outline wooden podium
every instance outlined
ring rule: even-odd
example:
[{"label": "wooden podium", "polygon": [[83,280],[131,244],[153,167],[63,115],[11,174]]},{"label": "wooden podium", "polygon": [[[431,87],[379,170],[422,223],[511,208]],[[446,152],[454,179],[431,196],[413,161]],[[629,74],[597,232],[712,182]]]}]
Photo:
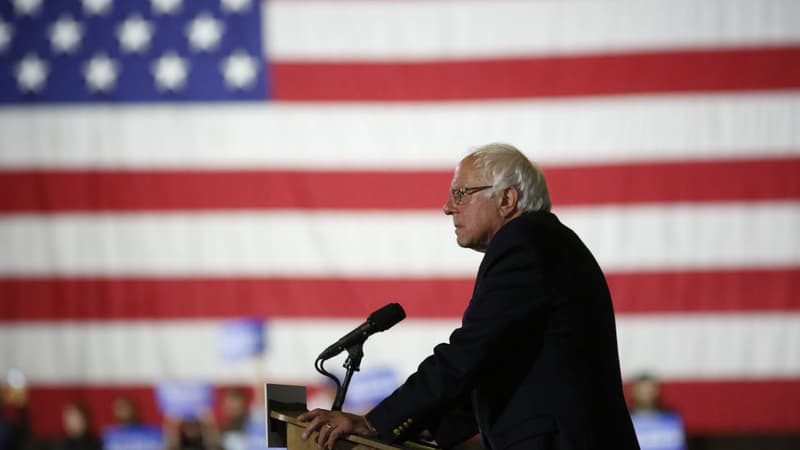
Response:
[{"label": "wooden podium", "polygon": [[[318,433],[314,432],[307,440],[303,440],[302,436],[307,424],[296,420],[298,416],[307,410],[306,405],[306,387],[274,384],[265,384],[265,406],[267,438],[267,448],[286,448],[290,450],[319,450],[316,445]],[[389,444],[364,436],[352,434],[338,440],[334,448],[336,450],[368,450],[372,449],[383,450],[413,449],[426,450],[434,450],[436,448],[412,442],[406,442],[401,445],[397,444]]]}]

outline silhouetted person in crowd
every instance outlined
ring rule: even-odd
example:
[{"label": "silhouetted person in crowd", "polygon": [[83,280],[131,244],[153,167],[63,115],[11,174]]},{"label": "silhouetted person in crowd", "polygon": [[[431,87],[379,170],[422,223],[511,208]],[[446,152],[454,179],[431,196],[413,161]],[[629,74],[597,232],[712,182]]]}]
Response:
[{"label": "silhouetted person in crowd", "polygon": [[55,441],[53,448],[55,450],[101,450],[102,446],[101,441],[92,433],[90,425],[90,417],[87,408],[82,404],[75,402],[70,402],[63,407],[62,414],[62,420],[64,433],[63,437]]},{"label": "silhouetted person in crowd", "polygon": [[113,400],[112,409],[115,420],[115,424],[121,426],[133,426],[140,425],[140,421],[138,409],[131,399],[124,395],[120,395]]},{"label": "silhouetted person in crowd", "polygon": [[223,431],[243,431],[249,419],[249,406],[246,392],[240,388],[233,388],[226,391],[223,397],[223,410],[224,416]]},{"label": "silhouetted person in crowd", "polygon": [[209,410],[198,418],[178,419],[167,417],[164,428],[166,448],[168,450],[218,450],[222,448],[220,442],[218,429],[212,414]]},{"label": "silhouetted person in crowd", "polygon": [[27,396],[24,388],[15,388],[5,383],[0,383],[0,449],[5,450],[21,450],[29,447],[31,443],[29,428],[29,417],[27,403]]},{"label": "silhouetted person in crowd", "polygon": [[630,387],[631,409],[631,413],[654,412],[662,412],[666,410],[661,403],[661,393],[660,384],[657,378],[650,374],[645,373],[638,376],[633,382]]},{"label": "silhouetted person in crowd", "polygon": [[635,378],[630,386],[630,411],[639,442],[642,450],[684,450],[686,446],[686,440],[682,417],[677,413],[664,407],[661,400],[661,390],[659,380],[651,374],[643,373]]},{"label": "silhouetted person in crowd", "polygon": [[226,391],[223,396],[223,411],[222,444],[225,450],[243,450],[246,446],[246,429],[249,418],[249,406],[246,392],[240,388],[233,388]]}]

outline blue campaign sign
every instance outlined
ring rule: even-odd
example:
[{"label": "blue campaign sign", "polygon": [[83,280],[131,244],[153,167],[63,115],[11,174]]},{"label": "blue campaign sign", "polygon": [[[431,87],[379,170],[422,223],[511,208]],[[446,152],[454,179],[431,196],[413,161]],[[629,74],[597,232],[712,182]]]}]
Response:
[{"label": "blue campaign sign", "polygon": [[214,394],[212,386],[206,382],[190,381],[171,381],[159,383],[156,388],[157,403],[163,414],[165,415],[187,419],[199,418],[203,412],[211,410],[213,403],[213,396]]},{"label": "blue campaign sign", "polygon": [[676,414],[667,412],[651,412],[646,413],[635,413],[631,415],[638,440],[642,450],[685,450],[686,446],[685,436],[682,421],[680,416]]},{"label": "blue campaign sign", "polygon": [[250,416],[243,429],[235,431],[227,431],[222,434],[222,445],[225,450],[264,450],[266,446],[266,424],[264,414],[256,413]]},{"label": "blue campaign sign", "polygon": [[393,392],[399,385],[398,375],[392,368],[386,367],[361,371],[354,374],[346,396],[344,405],[345,409],[358,410],[368,409],[375,405]]},{"label": "blue campaign sign", "polygon": [[245,450],[263,450],[266,445],[266,438],[265,417],[262,415],[252,415],[245,429]]},{"label": "blue campaign sign", "polygon": [[103,432],[103,450],[163,450],[164,444],[161,429],[151,426],[139,425],[133,426],[121,426],[109,428]]},{"label": "blue campaign sign", "polygon": [[236,361],[256,356],[262,353],[265,347],[264,336],[265,326],[263,320],[253,319],[237,319],[224,322],[221,328],[219,346],[222,359],[226,361]]}]

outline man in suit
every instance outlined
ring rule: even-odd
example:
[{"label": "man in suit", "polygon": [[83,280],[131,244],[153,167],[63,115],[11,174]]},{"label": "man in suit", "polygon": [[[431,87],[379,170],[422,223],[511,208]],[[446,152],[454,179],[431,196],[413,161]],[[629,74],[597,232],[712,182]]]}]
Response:
[{"label": "man in suit", "polygon": [[394,441],[408,439],[427,429],[441,446],[448,449],[479,433],[485,449],[581,449],[626,450],[639,448],[623,396],[613,310],[610,295],[600,267],[579,238],[550,212],[550,199],[544,176],[518,149],[506,144],[489,144],[469,154],[457,167],[451,186],[451,193],[443,209],[453,220],[458,245],[485,253],[475,283],[472,299],[463,316],[462,325],[451,334],[449,342],[436,346],[432,355],[425,359],[403,385],[364,416],[318,410],[304,414],[299,420],[310,421],[306,434],[319,429],[319,445],[331,448],[335,440],[346,433],[370,434]]}]

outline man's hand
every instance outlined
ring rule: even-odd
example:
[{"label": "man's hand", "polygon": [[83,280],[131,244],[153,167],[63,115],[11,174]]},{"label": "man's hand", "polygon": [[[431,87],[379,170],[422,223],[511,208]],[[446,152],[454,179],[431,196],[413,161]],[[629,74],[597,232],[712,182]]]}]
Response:
[{"label": "man's hand", "polygon": [[306,439],[315,431],[319,431],[319,435],[317,443],[319,448],[333,449],[335,441],[341,437],[347,434],[353,433],[365,435],[375,435],[377,434],[368,422],[365,416],[361,416],[335,411],[329,411],[322,409],[316,409],[298,416],[298,421],[309,423],[301,438]]}]

